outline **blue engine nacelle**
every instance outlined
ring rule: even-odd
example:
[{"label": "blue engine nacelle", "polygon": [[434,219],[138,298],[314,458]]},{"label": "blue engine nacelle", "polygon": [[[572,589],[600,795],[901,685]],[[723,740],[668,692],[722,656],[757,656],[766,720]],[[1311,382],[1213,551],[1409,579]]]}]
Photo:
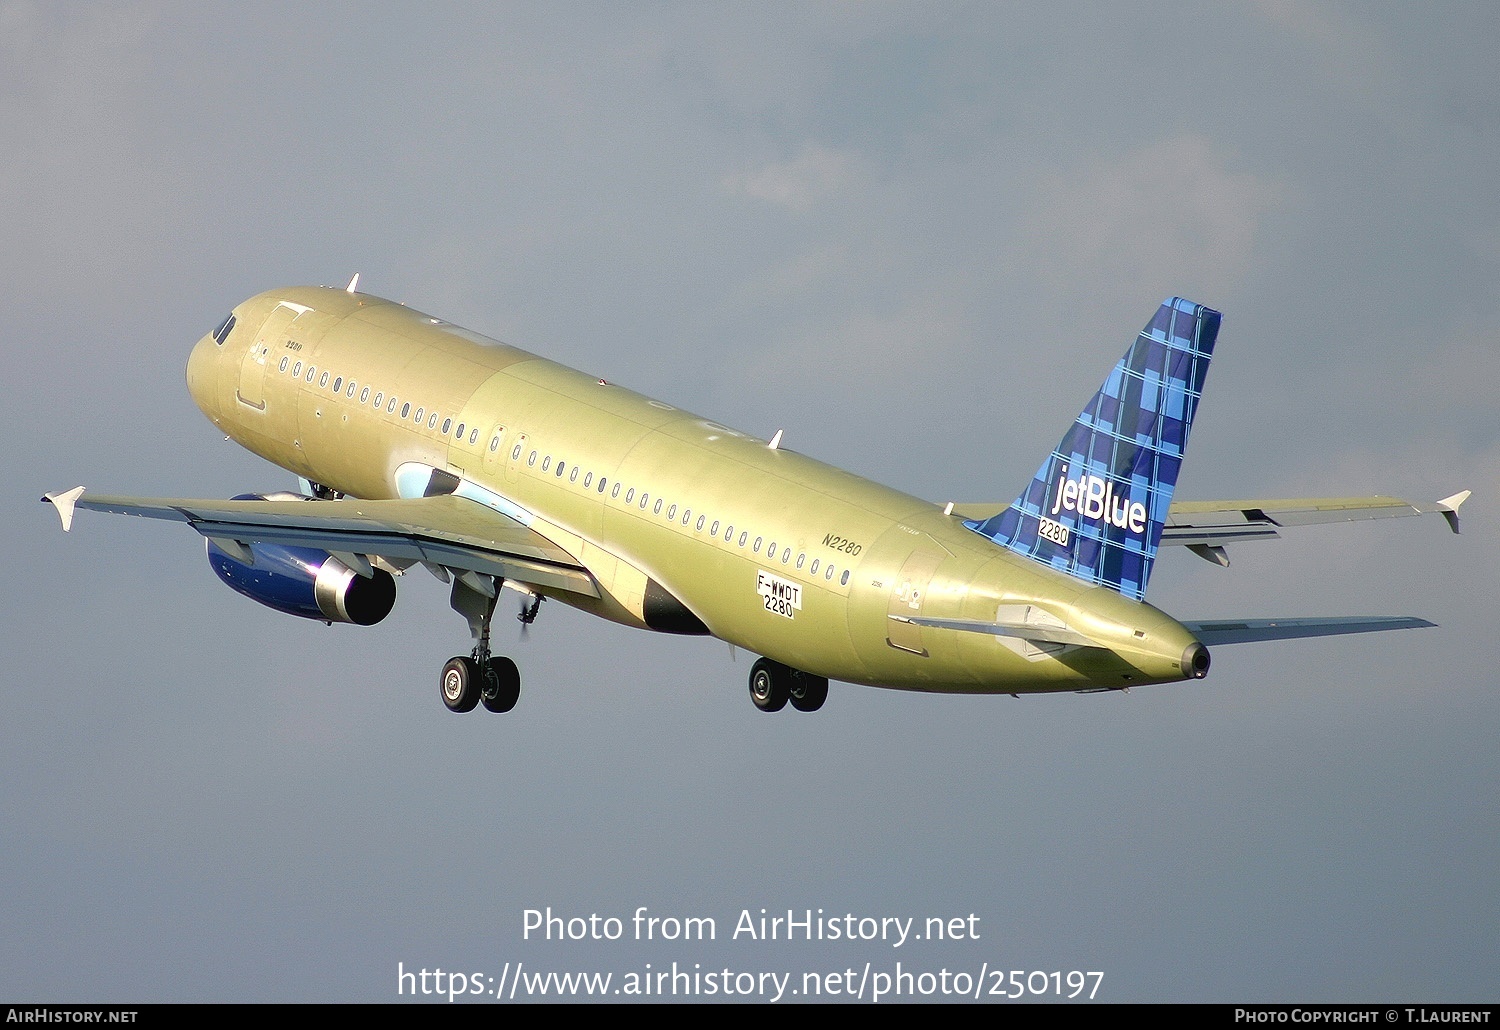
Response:
[{"label": "blue engine nacelle", "polygon": [[393,577],[383,569],[375,569],[372,578],[366,579],[323,550],[258,543],[248,544],[255,563],[249,566],[219,548],[211,539],[207,543],[208,561],[219,578],[234,590],[266,606],[291,615],[323,621],[372,626],[388,616],[394,605],[396,589]]},{"label": "blue engine nacelle", "polygon": [[[207,540],[207,558],[216,575],[234,590],[266,606],[291,615],[328,622],[373,625],[385,618],[394,606],[396,589],[393,577],[382,569],[374,569],[372,578],[363,577],[327,552],[318,549],[261,543],[247,544],[254,564],[247,564],[222,549],[212,540]],[[238,499],[261,499],[259,495],[241,495]],[[279,495],[271,499],[289,498],[294,495]]]}]

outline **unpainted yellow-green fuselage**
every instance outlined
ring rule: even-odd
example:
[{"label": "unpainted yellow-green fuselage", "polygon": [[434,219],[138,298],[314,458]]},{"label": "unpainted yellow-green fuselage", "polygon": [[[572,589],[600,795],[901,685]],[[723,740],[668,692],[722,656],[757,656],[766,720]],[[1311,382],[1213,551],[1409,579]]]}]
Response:
[{"label": "unpainted yellow-green fuselage", "polygon": [[[277,465],[356,498],[395,498],[397,468],[422,463],[482,485],[534,514],[531,528],[573,553],[598,581],[599,599],[558,591],[556,598],[617,622],[643,627],[642,596],[647,576],[666,588],[719,638],[810,673],[852,682],[907,689],[980,693],[1086,689],[1182,680],[1181,657],[1194,638],[1158,609],[1060,574],[995,546],[934,505],[574,370],[387,301],[334,289],[302,286],[263,294],[236,307],[237,325],[222,345],[207,336],[192,350],[187,377],[195,402],[228,436]],[[902,623],[892,615],[995,622],[998,610],[1022,610],[1033,604],[1104,646],[1041,651],[1021,641]],[[766,574],[800,587],[800,608],[771,604],[758,588]]]}]

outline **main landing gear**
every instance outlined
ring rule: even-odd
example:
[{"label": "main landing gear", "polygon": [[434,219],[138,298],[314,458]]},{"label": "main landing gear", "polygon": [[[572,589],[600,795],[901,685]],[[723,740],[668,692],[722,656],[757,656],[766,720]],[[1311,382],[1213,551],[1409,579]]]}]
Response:
[{"label": "main landing gear", "polygon": [[[468,620],[475,644],[470,656],[457,656],[448,661],[441,672],[440,689],[444,704],[453,712],[467,712],[482,704],[487,711],[501,713],[510,711],[517,703],[520,692],[520,673],[514,661],[504,656],[492,656],[489,648],[490,628],[498,596],[503,580],[463,571],[454,578],[450,601],[451,606]],[[535,618],[540,601],[539,596],[522,621],[527,624]]]},{"label": "main landing gear", "polygon": [[442,671],[441,688],[444,703],[452,712],[467,712],[482,703],[486,710],[499,713],[510,711],[516,705],[520,691],[520,678],[518,668],[512,660],[505,656],[492,657],[482,662],[474,657],[457,656],[449,660]]},{"label": "main landing gear", "polygon": [[760,658],[753,664],[749,678],[749,691],[752,702],[762,712],[775,712],[781,710],[789,700],[796,711],[813,712],[821,708],[828,695],[828,679],[794,669],[767,658]]}]

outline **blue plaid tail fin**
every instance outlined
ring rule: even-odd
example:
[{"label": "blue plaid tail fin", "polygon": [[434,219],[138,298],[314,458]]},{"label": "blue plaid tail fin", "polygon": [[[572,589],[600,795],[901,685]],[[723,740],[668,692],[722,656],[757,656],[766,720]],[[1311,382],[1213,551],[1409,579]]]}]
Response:
[{"label": "blue plaid tail fin", "polygon": [[1019,497],[1006,510],[984,521],[966,520],[965,526],[1020,554],[1085,581],[1112,588],[1127,597],[1143,600],[1221,320],[1221,313],[1179,298],[1165,301]]}]

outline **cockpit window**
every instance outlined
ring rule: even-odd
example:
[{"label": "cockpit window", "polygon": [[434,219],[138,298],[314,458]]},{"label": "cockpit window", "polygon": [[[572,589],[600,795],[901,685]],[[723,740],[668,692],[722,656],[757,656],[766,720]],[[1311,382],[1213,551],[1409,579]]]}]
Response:
[{"label": "cockpit window", "polygon": [[235,314],[231,313],[215,330],[212,335],[218,345],[222,345],[224,341],[235,326],[236,320]]}]

